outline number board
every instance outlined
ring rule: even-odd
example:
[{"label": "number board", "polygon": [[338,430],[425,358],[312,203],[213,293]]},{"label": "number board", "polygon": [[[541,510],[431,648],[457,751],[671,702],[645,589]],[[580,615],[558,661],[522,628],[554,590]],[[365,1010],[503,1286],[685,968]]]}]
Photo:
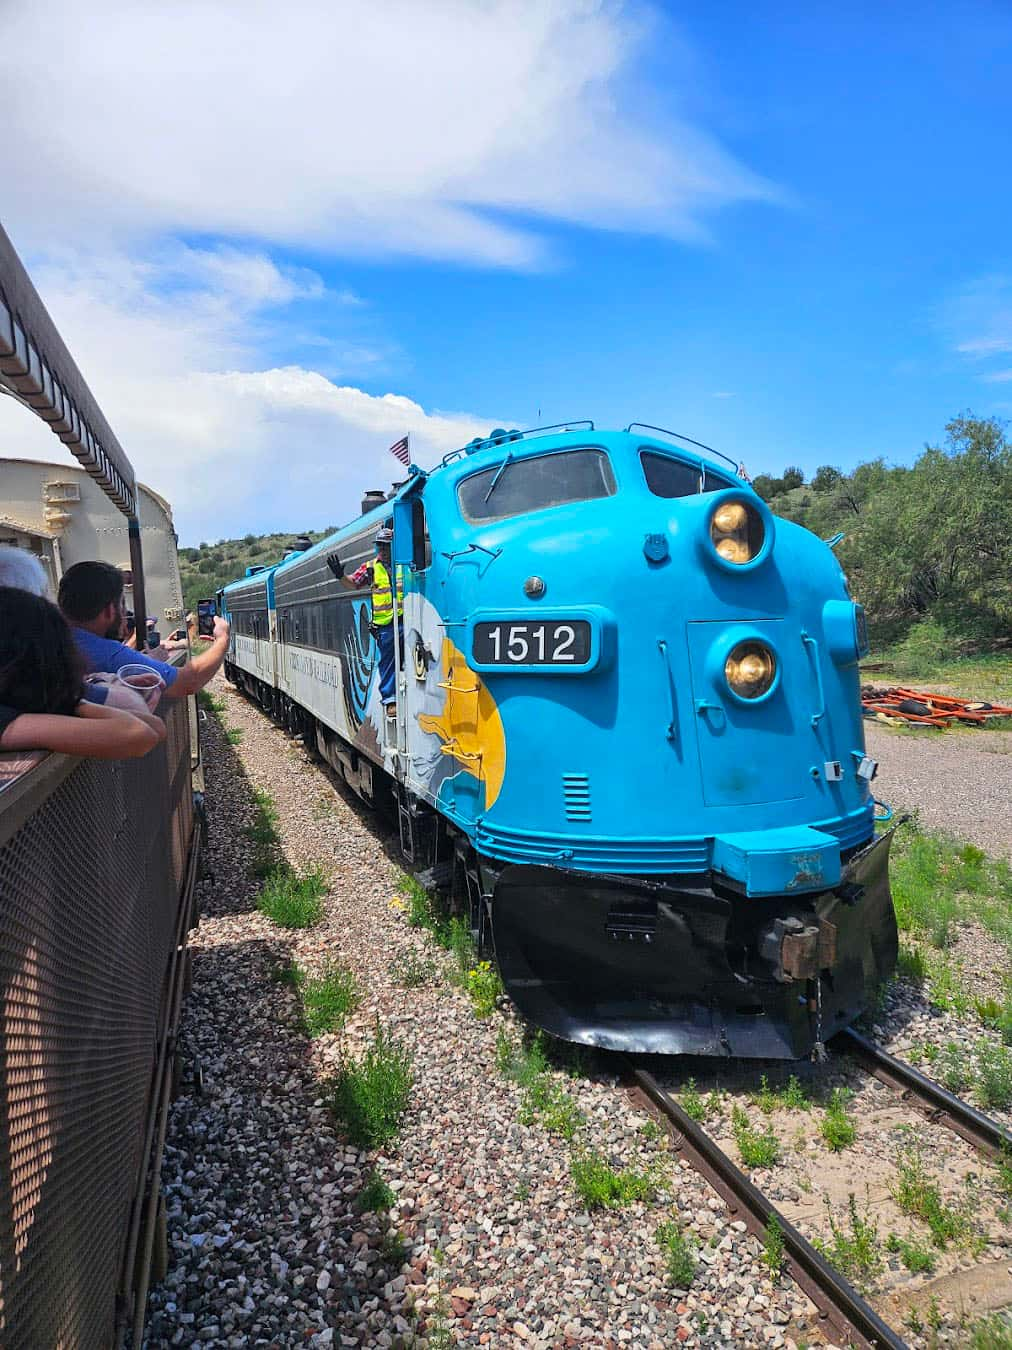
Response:
[{"label": "number board", "polygon": [[592,633],[590,621],[584,619],[554,619],[516,622],[510,619],[474,622],[471,654],[475,666],[481,668],[550,667],[559,668],[587,666],[592,654]]}]

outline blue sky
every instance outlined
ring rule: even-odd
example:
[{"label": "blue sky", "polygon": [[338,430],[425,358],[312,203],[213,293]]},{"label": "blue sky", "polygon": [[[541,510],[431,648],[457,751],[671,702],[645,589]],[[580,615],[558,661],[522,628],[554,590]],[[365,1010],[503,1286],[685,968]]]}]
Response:
[{"label": "blue sky", "polygon": [[[141,476],[173,499],[182,542],[261,529],[313,527],[348,518],[361,489],[390,476],[383,446],[410,429],[421,463],[491,423],[592,417],[602,426],[640,419],[672,427],[743,458],[751,473],[872,458],[907,461],[960,410],[1012,414],[1012,246],[1009,242],[1012,12],[1007,5],[714,5],[378,3],[298,1],[284,22],[269,6],[181,5],[169,27],[119,0],[104,0],[84,26],[69,0],[44,19],[19,4],[0,70],[24,129],[0,150],[19,183],[4,220]],[[94,66],[101,93],[83,107],[52,83],[37,55],[57,43]],[[7,453],[39,453],[45,443],[0,408]],[[315,53],[285,31],[318,33]]]}]

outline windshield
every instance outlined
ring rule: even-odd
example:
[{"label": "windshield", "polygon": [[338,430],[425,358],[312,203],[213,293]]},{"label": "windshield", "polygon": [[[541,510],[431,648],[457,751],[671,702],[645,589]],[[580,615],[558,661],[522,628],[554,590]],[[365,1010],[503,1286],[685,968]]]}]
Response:
[{"label": "windshield", "polygon": [[639,453],[646,483],[651,493],[662,498],[674,498],[720,490],[734,485],[721,475],[709,469],[705,470],[705,482],[699,467],[668,455],[644,449]]},{"label": "windshield", "polygon": [[458,499],[464,519],[471,523],[503,519],[567,503],[612,496],[616,490],[614,477],[607,455],[600,449],[583,448],[528,458],[508,458],[499,464],[468,477],[457,486]]}]

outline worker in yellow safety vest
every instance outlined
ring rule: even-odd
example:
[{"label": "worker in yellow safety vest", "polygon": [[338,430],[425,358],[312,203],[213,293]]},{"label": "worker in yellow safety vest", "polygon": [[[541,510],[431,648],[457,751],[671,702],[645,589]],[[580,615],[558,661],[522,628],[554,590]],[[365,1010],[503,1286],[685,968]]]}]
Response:
[{"label": "worker in yellow safety vest", "polygon": [[396,714],[396,667],[394,641],[394,629],[400,629],[400,620],[403,614],[403,589],[399,579],[397,585],[397,609],[398,625],[394,624],[394,603],[392,577],[394,570],[391,560],[392,530],[386,527],[379,530],[375,538],[376,555],[370,562],[364,563],[350,576],[346,576],[338,555],[332,553],[328,558],[328,566],[344,587],[351,589],[371,588],[371,629],[379,650],[379,682],[380,698],[390,717]]}]

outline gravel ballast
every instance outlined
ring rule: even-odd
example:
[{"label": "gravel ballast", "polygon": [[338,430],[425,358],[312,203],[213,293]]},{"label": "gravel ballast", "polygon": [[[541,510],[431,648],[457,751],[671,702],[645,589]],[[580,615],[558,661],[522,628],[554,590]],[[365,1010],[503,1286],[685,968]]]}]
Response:
[{"label": "gravel ballast", "polygon": [[[324,1346],[467,1345],[549,1347],[788,1346],[823,1342],[810,1328],[811,1306],[791,1282],[771,1280],[754,1241],[708,1186],[677,1160],[607,1074],[556,1075],[586,1120],[578,1136],[617,1167],[655,1175],[662,1187],[655,1198],[589,1214],[579,1203],[569,1173],[569,1146],[536,1119],[523,1124],[521,1088],[496,1070],[496,1030],[514,1025],[508,1012],[481,1021],[448,975],[452,961],[407,921],[395,886],[400,870],[380,819],[334,787],[328,774],[219,678],[213,689],[226,702],[221,722],[244,733],[232,747],[213,718],[203,723],[210,826],[202,925],[193,935],[193,986],[181,1030],[184,1058],[204,1069],[202,1096],[187,1078],[171,1112],[163,1172],[169,1224],[169,1273],[151,1293],[147,1345]],[[345,1055],[356,1053],[370,1040],[379,1019],[413,1054],[414,1086],[399,1137],[372,1155],[347,1144],[327,1105],[326,1082]],[[298,869],[320,864],[329,886],[322,922],[308,931],[282,931],[257,911],[243,826],[251,821],[253,785],[273,794],[286,856]],[[342,1030],[310,1040],[303,1034],[296,990],[280,975],[292,958],[309,971],[336,957],[355,972],[363,999]],[[690,1290],[672,1288],[655,1232],[675,1217],[698,1246],[698,1270]],[[396,1196],[389,1214],[361,1214],[354,1201],[375,1165]],[[438,965],[437,981],[406,990],[397,981],[410,954]]]}]

